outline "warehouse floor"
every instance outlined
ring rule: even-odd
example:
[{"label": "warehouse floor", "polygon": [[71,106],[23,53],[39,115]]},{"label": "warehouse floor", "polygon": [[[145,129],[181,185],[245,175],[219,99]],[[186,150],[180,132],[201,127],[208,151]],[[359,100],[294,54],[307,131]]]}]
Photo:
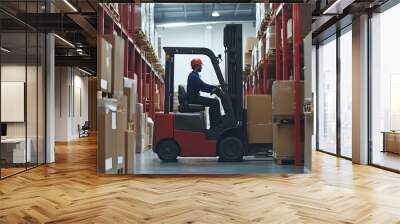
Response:
[{"label": "warehouse floor", "polygon": [[311,174],[288,175],[229,175],[147,176],[129,176],[100,175],[96,173],[96,139],[90,136],[79,141],[56,145],[56,163],[45,165],[10,178],[0,181],[0,223],[397,223],[400,219],[400,200],[394,200],[400,197],[400,179],[398,174],[367,166],[354,165],[349,161],[318,152],[313,152],[313,170]]},{"label": "warehouse floor", "polygon": [[151,151],[153,150],[147,150],[140,154],[136,154],[135,169],[135,174],[258,174],[269,173],[273,174],[280,173],[303,173],[303,168],[292,165],[279,165],[274,162],[272,158],[263,158],[245,157],[243,162],[236,162],[226,163],[218,162],[218,158],[178,158],[178,163],[164,163],[159,160],[156,154]]}]

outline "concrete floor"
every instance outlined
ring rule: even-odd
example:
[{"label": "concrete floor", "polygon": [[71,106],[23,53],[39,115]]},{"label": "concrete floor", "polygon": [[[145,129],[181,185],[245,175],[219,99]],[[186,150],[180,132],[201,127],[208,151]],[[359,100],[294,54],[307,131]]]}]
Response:
[{"label": "concrete floor", "polygon": [[272,158],[265,158],[245,157],[244,162],[230,162],[232,163],[218,162],[218,158],[178,158],[178,163],[164,163],[159,160],[156,154],[151,151],[153,150],[148,150],[144,152],[136,155],[135,170],[135,174],[265,174],[288,173],[304,173],[303,167],[297,167],[293,165],[279,165],[274,162]]}]

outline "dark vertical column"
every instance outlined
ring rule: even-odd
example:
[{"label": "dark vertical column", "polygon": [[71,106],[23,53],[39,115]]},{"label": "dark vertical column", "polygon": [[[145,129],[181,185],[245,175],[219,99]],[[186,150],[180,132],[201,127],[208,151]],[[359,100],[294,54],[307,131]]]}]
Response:
[{"label": "dark vertical column", "polygon": [[287,35],[287,14],[285,5],[283,2],[282,11],[282,28],[283,42],[282,46],[283,56],[283,80],[288,80],[289,74],[288,76],[289,64],[288,46]]},{"label": "dark vertical column", "polygon": [[303,149],[301,141],[302,141],[301,134],[302,136],[301,121],[301,112],[302,114],[301,101],[302,94],[300,78],[301,79],[300,49],[301,39],[299,33],[299,6],[296,2],[293,6],[293,47],[293,58],[294,70],[295,92],[295,114],[294,118],[295,126],[295,166],[303,166],[302,157],[302,153]]},{"label": "dark vertical column", "polygon": [[341,101],[340,90],[341,74],[340,53],[340,37],[341,33],[339,29],[336,33],[336,154],[341,157],[341,116],[340,112],[341,110],[340,105]]},{"label": "dark vertical column", "polygon": [[[281,32],[280,23],[279,14],[276,14],[275,18],[275,22],[276,44],[276,80],[278,80],[278,81],[282,79],[281,70]],[[276,11],[278,7],[277,6],[278,4],[275,5],[275,9]]]},{"label": "dark vertical column", "polygon": [[263,69],[263,89],[262,93],[264,94],[268,94],[269,92],[269,82],[268,65],[266,51],[266,35],[265,32],[262,38],[262,51]]}]

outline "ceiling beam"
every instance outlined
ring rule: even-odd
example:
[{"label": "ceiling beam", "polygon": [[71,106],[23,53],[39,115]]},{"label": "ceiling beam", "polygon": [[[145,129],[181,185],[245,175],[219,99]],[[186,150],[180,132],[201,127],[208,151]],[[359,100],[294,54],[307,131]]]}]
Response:
[{"label": "ceiling beam", "polygon": [[179,23],[184,22],[188,23],[203,22],[211,22],[230,21],[234,22],[237,21],[255,21],[255,17],[254,15],[250,16],[244,15],[239,15],[234,17],[230,16],[226,16],[212,17],[211,16],[206,18],[202,15],[198,15],[200,16],[191,16],[186,19],[183,19],[179,17],[169,18],[165,18],[161,20],[155,21],[155,25],[170,23]]},{"label": "ceiling beam", "polygon": [[96,58],[95,57],[85,56],[55,56],[55,65],[58,66],[79,66],[84,67],[95,68],[97,64]]},{"label": "ceiling beam", "polygon": [[236,3],[235,11],[234,12],[234,16],[237,16],[238,8],[239,10],[240,3]]}]

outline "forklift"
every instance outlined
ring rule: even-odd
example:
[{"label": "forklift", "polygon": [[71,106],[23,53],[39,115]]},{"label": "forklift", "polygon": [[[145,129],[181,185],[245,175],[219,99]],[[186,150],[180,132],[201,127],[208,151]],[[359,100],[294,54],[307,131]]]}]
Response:
[{"label": "forklift", "polygon": [[[227,79],[226,82],[218,65],[221,61],[221,54],[217,57],[210,49],[204,48],[172,47],[163,47],[166,54],[165,87],[164,111],[156,113],[153,143],[153,151],[158,155],[159,159],[165,162],[176,162],[178,157],[218,157],[221,162],[236,162],[243,161],[243,156],[253,155],[260,150],[253,151],[247,140],[246,119],[246,111],[244,110],[243,103],[242,50],[242,25],[238,24],[230,24],[225,26],[224,31],[225,63],[225,75]],[[179,103],[178,112],[174,112],[173,104],[174,82],[174,67],[175,55],[188,55],[186,54],[203,55],[209,57],[219,82],[219,89],[211,94],[218,95],[225,113],[222,117],[222,126],[221,130],[215,133],[207,129],[206,122],[205,109],[202,105],[190,104],[188,102],[186,92],[184,86],[178,86],[178,97]],[[271,145],[266,150],[271,151]],[[266,151],[264,147],[258,149]]]}]

